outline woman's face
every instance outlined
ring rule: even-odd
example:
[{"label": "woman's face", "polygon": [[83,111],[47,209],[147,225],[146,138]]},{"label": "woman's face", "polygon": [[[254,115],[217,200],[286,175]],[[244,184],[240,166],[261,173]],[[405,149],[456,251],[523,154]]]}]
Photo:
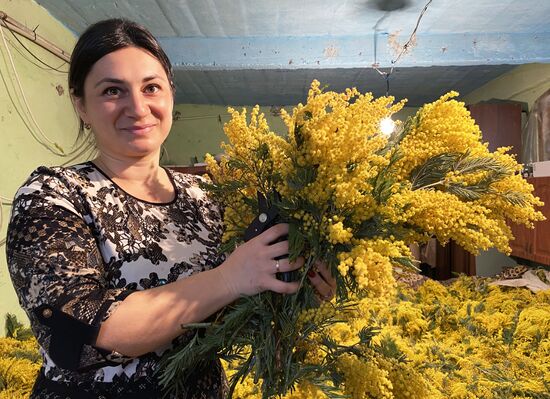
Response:
[{"label": "woman's face", "polygon": [[128,47],[106,54],[94,64],[84,82],[84,97],[75,99],[77,111],[84,122],[91,125],[99,152],[119,159],[132,160],[140,159],[153,155],[158,156],[161,145],[168,135],[172,124],[173,96],[169,79],[159,61],[145,50],[134,47]]}]

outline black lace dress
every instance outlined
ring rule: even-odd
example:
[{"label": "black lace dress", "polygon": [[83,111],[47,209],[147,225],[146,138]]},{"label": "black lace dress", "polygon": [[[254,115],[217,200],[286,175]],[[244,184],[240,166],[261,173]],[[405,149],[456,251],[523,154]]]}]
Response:
[{"label": "black lace dress", "polygon": [[[100,324],[108,318],[120,302],[133,292],[163,285],[219,265],[224,260],[218,249],[221,241],[222,227],[220,210],[198,186],[200,177],[167,171],[177,194],[170,203],[152,203],[137,199],[121,189],[91,162],[65,168],[38,168],[18,191],[13,204],[11,220],[8,228],[7,253],[9,271],[21,304],[28,314],[44,360],[42,370],[33,391],[32,398],[145,398],[162,397],[155,375],[160,357],[173,344],[136,358],[125,357],[115,352],[109,353],[93,346]],[[222,398],[227,387],[221,364],[217,362],[196,370],[182,398]],[[187,336],[183,335],[175,341],[185,340]]]}]

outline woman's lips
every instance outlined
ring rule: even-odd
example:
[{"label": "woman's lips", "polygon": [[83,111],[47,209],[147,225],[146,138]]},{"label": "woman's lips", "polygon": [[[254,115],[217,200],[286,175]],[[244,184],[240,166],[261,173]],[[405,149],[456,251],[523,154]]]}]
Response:
[{"label": "woman's lips", "polygon": [[121,129],[123,130],[133,134],[146,134],[150,132],[155,125],[156,124],[146,124],[142,125],[139,125],[129,126]]}]

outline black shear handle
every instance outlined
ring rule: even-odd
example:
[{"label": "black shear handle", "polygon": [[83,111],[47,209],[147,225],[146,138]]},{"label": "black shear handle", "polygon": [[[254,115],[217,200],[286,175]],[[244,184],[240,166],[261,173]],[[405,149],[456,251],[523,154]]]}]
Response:
[{"label": "black shear handle", "polygon": [[[245,231],[244,236],[244,242],[248,241],[280,222],[280,219],[278,209],[272,205],[268,207],[267,204],[267,200],[262,193],[258,192],[258,197],[259,213],[250,224]],[[282,281],[287,282],[296,281],[298,277],[295,272],[277,272],[277,278]],[[279,242],[288,239],[288,236],[283,236],[278,238],[275,242]],[[283,259],[288,257],[288,255],[284,255],[275,258],[275,260]]]}]

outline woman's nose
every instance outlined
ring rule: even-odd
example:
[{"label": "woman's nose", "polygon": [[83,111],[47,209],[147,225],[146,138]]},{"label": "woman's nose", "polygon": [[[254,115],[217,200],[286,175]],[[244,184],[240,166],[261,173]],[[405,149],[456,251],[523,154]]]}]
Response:
[{"label": "woman's nose", "polygon": [[131,92],[128,97],[126,108],[126,112],[128,116],[139,118],[148,114],[149,110],[147,100],[140,91],[138,92]]}]

